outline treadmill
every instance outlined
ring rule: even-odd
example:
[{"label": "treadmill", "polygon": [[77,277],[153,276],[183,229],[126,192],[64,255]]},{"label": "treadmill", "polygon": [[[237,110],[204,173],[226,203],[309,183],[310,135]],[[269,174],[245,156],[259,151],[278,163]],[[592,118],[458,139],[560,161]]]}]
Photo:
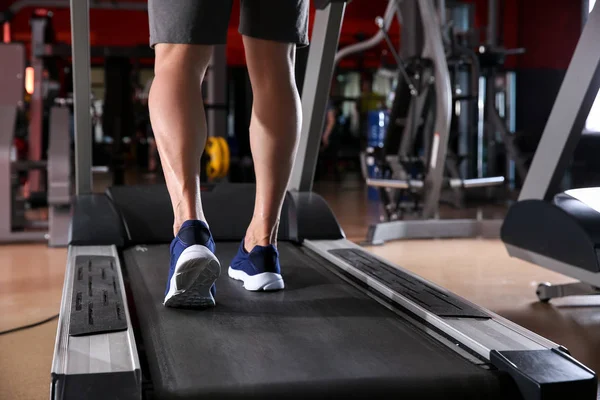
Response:
[{"label": "treadmill", "polygon": [[[64,287],[51,375],[51,399],[87,399],[305,398],[512,399],[596,399],[597,379],[595,373],[571,357],[564,348],[360,248],[347,239],[326,202],[311,189],[335,57],[346,1],[318,1],[302,98],[304,118],[297,160],[281,216],[279,247],[287,289],[274,293],[249,292],[223,274],[217,282],[217,306],[207,310],[170,309],[162,305],[172,233],[172,217],[167,189],[162,185],[112,187],[103,194],[91,194],[89,107],[89,0],[71,0],[76,130],[77,197],[75,201]],[[224,184],[204,187],[203,202],[217,245],[217,254],[224,267],[231,261],[251,217],[254,193],[253,185]],[[433,19],[435,10],[432,0],[417,0],[421,11]],[[438,51],[442,51],[440,27],[432,26],[440,39]]]},{"label": "treadmill", "polygon": [[547,283],[540,284],[537,289],[538,297],[543,303],[555,298],[577,295],[600,295],[600,188],[579,188],[560,192],[559,188],[584,130],[585,123],[600,88],[600,50],[597,45],[600,34],[600,8],[597,4],[590,13],[579,40],[540,141],[519,197],[519,201],[510,208],[502,227],[501,236],[510,255],[533,263],[579,280],[580,282],[558,285]]}]

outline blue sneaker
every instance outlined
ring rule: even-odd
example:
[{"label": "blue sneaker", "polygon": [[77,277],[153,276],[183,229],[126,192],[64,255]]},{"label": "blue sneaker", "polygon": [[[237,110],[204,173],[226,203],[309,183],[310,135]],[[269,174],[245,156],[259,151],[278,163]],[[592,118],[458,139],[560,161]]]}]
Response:
[{"label": "blue sneaker", "polygon": [[251,252],[247,252],[244,247],[244,242],[243,240],[237,254],[232,261],[228,270],[228,274],[230,278],[242,281],[244,288],[250,291],[257,291],[261,290],[268,291],[279,290],[284,288],[284,282],[281,273],[279,261],[279,254],[274,245],[264,246],[255,246]]},{"label": "blue sneaker", "polygon": [[215,250],[215,244],[209,229],[204,222],[196,220],[187,220],[181,227],[177,235],[173,240],[170,247],[171,261],[167,286],[165,293],[164,305],[169,307],[190,308],[203,308],[215,305],[216,288],[214,283],[220,274],[220,263],[214,254]]}]

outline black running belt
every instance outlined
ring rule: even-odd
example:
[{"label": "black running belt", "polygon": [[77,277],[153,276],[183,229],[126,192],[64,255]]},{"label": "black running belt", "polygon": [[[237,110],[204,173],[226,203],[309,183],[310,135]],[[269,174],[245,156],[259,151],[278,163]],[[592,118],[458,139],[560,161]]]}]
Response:
[{"label": "black running belt", "polygon": [[217,283],[217,307],[203,311],[165,308],[162,304],[169,265],[168,245],[140,246],[126,250],[124,256],[142,339],[156,396],[160,399],[231,398],[322,398],[326,393],[329,398],[479,399],[519,398],[505,394],[514,387],[504,379],[505,375],[476,366],[423,332],[319,264],[326,261],[309,256],[289,243],[279,243],[286,289],[275,293],[249,292],[242,288],[241,283],[227,277],[227,268],[238,247],[238,243],[217,243],[217,254],[222,263],[222,273]]},{"label": "black running belt", "polygon": [[411,275],[380,261],[375,257],[364,250],[354,249],[336,249],[328,251],[359,270],[386,285],[391,289],[416,303],[430,312],[443,317],[480,318],[490,318],[487,314],[473,307],[459,299],[451,297],[445,293]]}]

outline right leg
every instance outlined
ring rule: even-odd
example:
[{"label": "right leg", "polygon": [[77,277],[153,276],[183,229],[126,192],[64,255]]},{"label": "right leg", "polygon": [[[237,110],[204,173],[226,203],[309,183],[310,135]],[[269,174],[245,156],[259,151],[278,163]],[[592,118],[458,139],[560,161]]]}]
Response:
[{"label": "right leg", "polygon": [[212,54],[213,45],[225,42],[231,5],[231,1],[197,0],[149,0],[149,9],[151,41],[155,48],[155,75],[149,97],[150,117],[172,205],[174,216],[173,228],[175,236],[170,246],[171,260],[164,305],[174,307],[204,307],[214,305],[215,282],[220,273],[220,265],[215,255],[215,244],[203,214],[200,196],[200,159],[206,142],[207,130],[202,95],[202,82]]},{"label": "right leg", "polygon": [[250,128],[250,139],[256,177],[256,194],[253,217],[241,246],[228,271],[231,278],[241,280],[247,290],[278,290],[284,287],[276,244],[277,233],[280,215],[294,159],[301,122],[301,104],[294,77],[295,54],[296,46],[307,44],[309,4],[307,0],[242,0],[240,30],[243,35],[246,57],[254,98]]}]

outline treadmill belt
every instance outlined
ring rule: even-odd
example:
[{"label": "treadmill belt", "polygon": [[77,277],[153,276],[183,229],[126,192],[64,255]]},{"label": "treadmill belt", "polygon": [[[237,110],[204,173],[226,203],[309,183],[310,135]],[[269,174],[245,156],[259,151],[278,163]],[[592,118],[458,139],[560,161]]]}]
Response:
[{"label": "treadmill belt", "polygon": [[286,289],[279,292],[249,292],[242,288],[241,282],[228,279],[227,268],[238,247],[238,243],[217,243],[217,255],[222,263],[222,273],[217,283],[217,306],[208,310],[189,310],[165,308],[162,304],[169,265],[169,245],[137,246],[124,251],[124,262],[128,273],[141,335],[156,398],[163,399],[224,398],[321,398],[325,396],[333,398],[472,399],[492,399],[505,398],[503,381],[506,376],[499,372],[486,370],[469,362],[386,308],[321,265],[303,249],[289,243],[279,243]]},{"label": "treadmill belt", "polygon": [[354,267],[383,283],[396,292],[411,300],[432,313],[444,317],[479,318],[490,318],[487,314],[465,303],[459,299],[451,297],[412,275],[408,274],[380,261],[365,251],[354,249],[335,249],[328,251],[342,259]]}]

